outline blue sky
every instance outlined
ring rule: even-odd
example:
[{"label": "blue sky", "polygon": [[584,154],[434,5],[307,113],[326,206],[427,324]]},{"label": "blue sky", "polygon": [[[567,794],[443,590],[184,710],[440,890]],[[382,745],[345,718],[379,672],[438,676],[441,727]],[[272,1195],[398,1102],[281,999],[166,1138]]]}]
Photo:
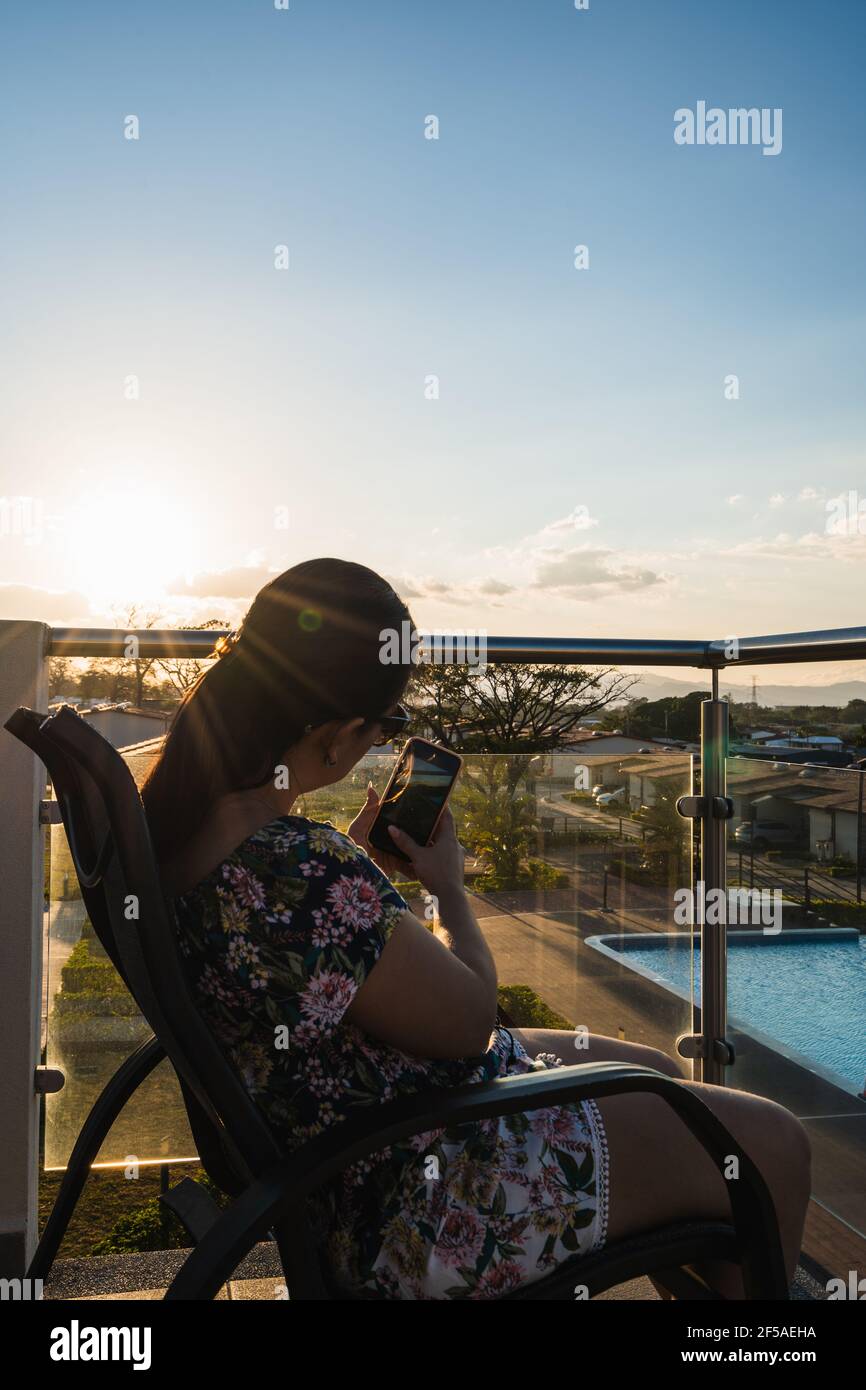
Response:
[{"label": "blue sky", "polygon": [[[35,498],[43,524],[0,535],[0,615],[100,624],[132,600],[170,620],[239,615],[268,574],[316,553],[354,557],[387,573],[408,596],[419,625],[572,635],[714,636],[861,623],[866,519],[845,537],[826,534],[827,501],[853,490],[864,502],[864,60],[866,7],[854,0],[705,4],[682,0],[594,0],[580,13],[570,0],[358,3],[183,3],[17,6],[6,20],[0,106],[4,195],[1,496]],[[676,146],[673,111],[697,104],[783,109],[783,150],[772,158],[755,146]],[[589,269],[573,268],[574,245],[589,246]],[[274,269],[274,246],[289,247],[289,270]],[[140,139],[124,139],[124,118],[138,116]],[[438,116],[439,140],[424,139],[424,119]],[[739,377],[739,400],[724,398],[727,375]],[[439,399],[424,396],[428,376],[439,377]]]}]

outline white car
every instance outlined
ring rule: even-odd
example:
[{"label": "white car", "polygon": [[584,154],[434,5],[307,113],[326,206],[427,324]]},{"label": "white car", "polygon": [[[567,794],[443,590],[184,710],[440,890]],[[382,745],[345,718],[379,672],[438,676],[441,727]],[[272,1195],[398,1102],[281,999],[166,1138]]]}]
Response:
[{"label": "white car", "polygon": [[595,804],[599,807],[607,806],[615,803],[621,800],[625,794],[625,787],[621,787],[613,791],[601,793],[595,797]]},{"label": "white car", "polygon": [[604,793],[605,789],[604,784],[598,784],[592,788],[592,797],[595,798]]}]

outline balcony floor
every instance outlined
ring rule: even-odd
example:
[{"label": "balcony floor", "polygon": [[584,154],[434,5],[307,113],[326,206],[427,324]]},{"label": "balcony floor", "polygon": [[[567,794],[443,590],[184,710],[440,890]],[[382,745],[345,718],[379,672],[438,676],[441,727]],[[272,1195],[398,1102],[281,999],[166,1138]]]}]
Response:
[{"label": "balcony floor", "polygon": [[[92,1258],[57,1261],[45,1286],[44,1295],[47,1300],[92,1301],[149,1301],[162,1299],[168,1285],[188,1253],[182,1249]],[[237,1269],[236,1276],[224,1286],[216,1297],[229,1301],[255,1300],[284,1301],[284,1285],[275,1244],[264,1241],[258,1245]],[[827,1297],[820,1271],[807,1256],[806,1263],[799,1268],[791,1292],[792,1299],[812,1301]],[[638,1278],[606,1291],[596,1297],[605,1301],[661,1301],[648,1278]]]}]

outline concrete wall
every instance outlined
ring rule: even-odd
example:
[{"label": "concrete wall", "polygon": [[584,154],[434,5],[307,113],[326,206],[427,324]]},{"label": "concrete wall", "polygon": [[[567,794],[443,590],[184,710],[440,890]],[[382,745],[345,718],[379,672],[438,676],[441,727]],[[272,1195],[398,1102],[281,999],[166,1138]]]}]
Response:
[{"label": "concrete wall", "polygon": [[[40,1060],[44,830],[37,821],[46,779],[45,767],[26,746],[0,727],[0,808],[3,812],[0,845],[0,1135],[0,1277],[22,1277],[37,1241],[37,1208],[39,1104],[34,1088],[34,1072]],[[19,705],[47,710],[47,661],[43,658],[50,630],[42,623],[0,620],[0,726]]]},{"label": "concrete wall", "polygon": [[169,719],[168,714],[163,718],[155,718],[151,715],[121,710],[95,710],[85,713],[86,720],[116,749],[122,748],[157,737],[165,732]]},{"label": "concrete wall", "polygon": [[833,834],[832,817],[830,813],[816,809],[810,809],[809,816],[809,846],[811,853],[818,855],[817,843],[818,841],[831,839]]},{"label": "concrete wall", "polygon": [[857,852],[857,815],[852,812],[837,810],[833,816],[828,812],[813,808],[810,813],[810,849],[817,854],[816,842],[820,840],[832,839],[834,843],[833,853],[837,855],[847,855],[855,864]]},{"label": "concrete wall", "polygon": [[[857,847],[857,815],[846,811],[837,811],[835,816],[836,824],[836,853],[848,855],[852,861],[856,863]],[[864,826],[864,835],[866,835],[866,826]]]}]

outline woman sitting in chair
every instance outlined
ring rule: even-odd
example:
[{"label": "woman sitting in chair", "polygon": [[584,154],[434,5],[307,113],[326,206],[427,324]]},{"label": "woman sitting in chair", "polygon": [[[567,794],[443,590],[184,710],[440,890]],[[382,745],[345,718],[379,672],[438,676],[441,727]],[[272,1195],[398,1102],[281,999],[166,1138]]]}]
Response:
[{"label": "woman sitting in chair", "polygon": [[[366,837],[379,803],[373,789],[347,834],[297,813],[298,798],[345,779],[371,749],[401,733],[407,718],[400,705],[412,668],[381,660],[384,634],[412,621],[404,603],[384,580],[364,566],[324,558],[294,566],[259,592],[233,642],[218,644],[219,656],[186,695],[142,793],[167,892],[174,899],[185,971],[198,1007],[255,1101],[290,1150],[361,1108],[404,1094],[576,1062],[631,1061],[683,1078],[676,1061],[652,1048],[592,1034],[578,1052],[571,1032],[497,1027],[496,967],[463,888],[464,856],[448,811],[427,848],[397,832],[396,845],[411,859],[411,873],[438,902],[439,919],[433,932],[412,913],[390,878],[404,862],[371,848]],[[418,1136],[347,1170],[314,1207],[334,1284],[359,1296],[413,1299],[490,1298],[542,1277],[561,1263],[618,1239],[682,1220],[731,1219],[725,1179],[673,1111],[656,1095],[630,1094],[553,1107]],[[754,1095],[681,1080],[712,1107],[760,1168],[775,1199],[789,1279],[796,1267],[810,1187],[810,1149],[804,1128],[787,1109]],[[744,1297],[739,1268],[723,1263],[699,1271],[724,1297]]]}]

